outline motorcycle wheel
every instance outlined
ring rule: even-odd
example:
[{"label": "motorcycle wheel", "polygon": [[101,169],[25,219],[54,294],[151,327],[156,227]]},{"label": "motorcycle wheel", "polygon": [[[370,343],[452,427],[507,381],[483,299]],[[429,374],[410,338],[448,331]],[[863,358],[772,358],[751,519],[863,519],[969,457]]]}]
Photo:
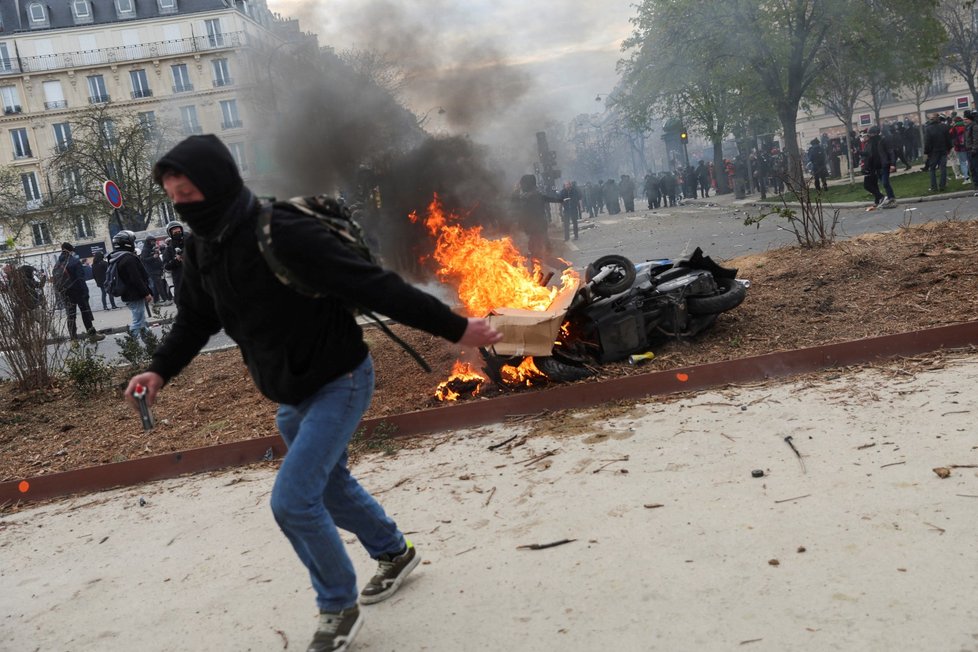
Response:
[{"label": "motorcycle wheel", "polygon": [[732,309],[740,305],[746,297],[747,289],[740,283],[732,279],[722,279],[717,281],[721,292],[716,295],[705,297],[687,297],[686,302],[687,310],[690,315],[704,315],[721,313]]},{"label": "motorcycle wheel", "polygon": [[634,264],[626,257],[612,254],[601,257],[586,267],[585,281],[590,282],[604,266],[612,266],[616,268],[614,272],[599,283],[591,288],[596,295],[603,297],[609,297],[629,289],[635,281],[636,275]]},{"label": "motorcycle wheel", "polygon": [[534,357],[534,362],[539,370],[546,374],[549,379],[554,382],[570,382],[583,379],[594,375],[594,372],[585,367],[565,363],[549,356],[547,357]]}]

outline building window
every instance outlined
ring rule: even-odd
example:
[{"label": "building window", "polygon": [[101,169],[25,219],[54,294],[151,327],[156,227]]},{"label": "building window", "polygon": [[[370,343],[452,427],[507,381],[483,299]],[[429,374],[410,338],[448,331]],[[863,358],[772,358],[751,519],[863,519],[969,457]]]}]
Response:
[{"label": "building window", "polygon": [[221,29],[220,19],[215,18],[204,20],[207,33],[208,45],[213,48],[220,47],[225,47],[224,36]]},{"label": "building window", "polygon": [[193,86],[190,80],[188,68],[186,64],[171,65],[172,76],[174,84],[173,89],[174,93],[179,93],[193,91]]},{"label": "building window", "polygon": [[17,128],[10,131],[13,149],[15,159],[29,158],[33,156],[29,142],[26,128]]},{"label": "building window", "polygon": [[36,246],[50,245],[52,242],[51,234],[47,223],[41,222],[32,222],[31,224],[33,239],[33,245]]},{"label": "building window", "polygon": [[32,209],[39,208],[41,203],[41,196],[37,176],[35,172],[30,172],[20,174],[28,209]]},{"label": "building window", "polygon": [[155,136],[157,132],[157,123],[156,116],[154,111],[148,111],[144,112],[139,112],[137,116],[146,138],[151,138]]},{"label": "building window", "polygon": [[16,87],[12,86],[4,86],[0,88],[0,98],[2,98],[3,106],[3,112],[6,114],[13,114],[20,113],[22,109]]},{"label": "building window", "polygon": [[28,16],[31,29],[32,28],[45,27],[49,27],[49,23],[47,11],[44,5],[39,2],[34,2],[28,5]]},{"label": "building window", "polygon": [[118,18],[127,18],[135,16],[135,10],[133,0],[115,0],[116,13]]},{"label": "building window", "polygon": [[89,216],[82,215],[75,219],[75,234],[77,239],[84,239],[94,237],[94,231],[91,220]]},{"label": "building window", "polygon": [[232,99],[219,102],[222,114],[222,129],[240,128],[242,125],[238,111],[236,100]]},{"label": "building window", "polygon": [[231,85],[232,81],[229,70],[228,59],[213,59],[212,64],[214,75],[214,86],[219,87]]},{"label": "building window", "polygon": [[89,24],[93,22],[91,7],[89,0],[72,0],[71,4],[71,8],[75,24]]},{"label": "building window", "polygon": [[104,78],[102,75],[93,75],[87,77],[89,92],[89,104],[96,104],[107,103],[110,99],[106,89]]},{"label": "building window", "polygon": [[130,71],[130,76],[132,87],[132,99],[152,97],[152,91],[149,86],[147,76],[144,69]]},{"label": "building window", "polygon": [[169,14],[177,12],[177,4],[176,0],[157,0],[159,10],[161,14]]},{"label": "building window", "polygon": [[228,146],[231,153],[240,171],[246,171],[248,168],[245,153],[245,147],[244,143],[230,143]]},{"label": "building window", "polygon": [[164,227],[168,222],[176,220],[175,212],[171,202],[165,201],[158,205],[158,215],[157,222],[159,227]]},{"label": "building window", "polygon": [[67,107],[67,103],[64,97],[62,85],[60,81],[46,81],[42,82],[42,87],[45,99],[44,106],[46,110],[63,108]]},{"label": "building window", "polygon": [[101,133],[107,146],[111,146],[116,144],[118,140],[118,132],[114,120],[106,118],[102,120],[100,125],[101,129]]},{"label": "building window", "polygon": [[183,131],[187,134],[198,134],[203,132],[198,121],[196,107],[192,105],[180,107],[181,123],[182,123]]},{"label": "building window", "polygon": [[82,178],[80,172],[77,168],[71,168],[66,170],[62,174],[62,188],[68,196],[72,197],[83,194],[84,187],[82,182]]},{"label": "building window", "polygon": [[5,42],[0,42],[0,72],[9,72],[13,71],[13,64],[9,54],[8,44]]},{"label": "building window", "polygon": [[55,148],[56,152],[61,153],[67,150],[72,141],[70,123],[66,122],[61,123],[55,123],[53,126],[55,141]]}]

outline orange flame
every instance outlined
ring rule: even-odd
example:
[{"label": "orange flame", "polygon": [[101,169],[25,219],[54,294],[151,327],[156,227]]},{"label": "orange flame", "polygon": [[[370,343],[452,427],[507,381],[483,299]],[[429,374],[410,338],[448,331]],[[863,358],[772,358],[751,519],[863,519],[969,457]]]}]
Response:
[{"label": "orange flame", "polygon": [[[431,256],[439,266],[437,273],[440,280],[456,288],[460,300],[469,314],[483,316],[495,308],[506,307],[543,311],[548,308],[560,289],[554,287],[544,287],[539,284],[545,276],[538,261],[532,261],[532,269],[527,269],[527,261],[508,236],[493,240],[482,236],[482,227],[462,228],[457,215],[445,212],[436,194],[428,207],[428,215],[423,221],[430,234],[436,237],[435,248]],[[577,283],[579,276],[569,267],[561,275],[561,284]],[[415,212],[409,216],[413,223],[421,219]]]},{"label": "orange flame", "polygon": [[455,361],[449,379],[439,384],[435,391],[435,397],[441,401],[457,401],[461,395],[454,389],[460,389],[464,386],[467,388],[474,384],[474,389],[466,392],[473,397],[478,394],[486,378],[467,362]]},{"label": "orange flame", "polygon": [[519,366],[505,365],[500,369],[500,373],[505,384],[532,386],[534,379],[545,379],[548,377],[542,371],[538,369],[532,356],[524,358]]}]

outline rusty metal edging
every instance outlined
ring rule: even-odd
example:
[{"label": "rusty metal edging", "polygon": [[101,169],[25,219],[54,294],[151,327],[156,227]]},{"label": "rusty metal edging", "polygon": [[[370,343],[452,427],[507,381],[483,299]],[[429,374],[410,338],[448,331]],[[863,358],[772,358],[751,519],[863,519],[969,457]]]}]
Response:
[{"label": "rusty metal edging", "polygon": [[[618,378],[606,381],[568,385],[391,416],[364,420],[361,425],[367,436],[374,433],[397,437],[498,423],[513,415],[532,414],[548,410],[589,407],[616,400],[631,399],[783,377],[839,366],[851,365],[889,358],[978,345],[978,320],[939,328],[866,339]],[[278,435],[138,459],[0,483],[0,503],[48,499],[74,493],[95,491],[251,463],[281,457],[286,450]]]}]

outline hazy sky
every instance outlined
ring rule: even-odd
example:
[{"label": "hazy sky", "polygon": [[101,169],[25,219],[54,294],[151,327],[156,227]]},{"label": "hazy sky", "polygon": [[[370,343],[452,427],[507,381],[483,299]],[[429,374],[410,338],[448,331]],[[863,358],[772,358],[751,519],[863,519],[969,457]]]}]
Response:
[{"label": "hazy sky", "polygon": [[608,93],[616,84],[615,64],[622,56],[620,44],[631,32],[630,17],[634,16],[633,0],[605,0],[601,2],[578,0],[462,0],[267,0],[270,10],[299,19],[302,30],[318,33],[320,43],[340,51],[352,48],[383,51],[403,64],[413,80],[405,98],[418,113],[442,104],[450,115],[459,116],[458,124],[445,126],[468,128],[465,123],[481,105],[495,116],[517,111],[523,118],[567,120],[580,113],[592,113],[602,110],[594,96]]}]

